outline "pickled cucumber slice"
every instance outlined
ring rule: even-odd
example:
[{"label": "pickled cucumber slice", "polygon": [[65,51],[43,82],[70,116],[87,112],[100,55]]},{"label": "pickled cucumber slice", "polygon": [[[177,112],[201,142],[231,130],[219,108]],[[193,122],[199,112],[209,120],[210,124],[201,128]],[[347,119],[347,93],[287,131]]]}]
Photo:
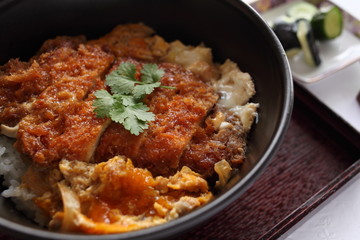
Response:
[{"label": "pickled cucumber slice", "polygon": [[341,11],[338,7],[334,6],[331,6],[331,7],[316,14],[314,16],[311,21],[311,25],[314,33],[315,39],[322,40],[326,40],[333,39],[341,35],[343,28],[343,16]]}]

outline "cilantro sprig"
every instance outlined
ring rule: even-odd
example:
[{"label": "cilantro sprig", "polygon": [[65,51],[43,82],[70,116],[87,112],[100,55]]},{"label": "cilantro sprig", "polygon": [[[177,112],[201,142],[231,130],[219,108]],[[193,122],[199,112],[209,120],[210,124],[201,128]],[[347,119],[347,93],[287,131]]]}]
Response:
[{"label": "cilantro sprig", "polygon": [[162,86],[160,81],[164,74],[163,70],[158,68],[157,64],[144,64],[140,72],[141,74],[140,81],[136,79],[136,66],[128,61],[119,65],[119,67],[106,76],[105,84],[110,87],[111,94],[106,90],[99,90],[94,93],[96,97],[93,104],[95,108],[94,111],[98,117],[103,118],[108,117],[113,121],[121,124],[134,135],[138,135],[146,129],[148,128],[148,122],[153,121],[155,116],[146,105],[143,101],[144,97],[154,91],[158,87],[173,89],[174,87]]}]

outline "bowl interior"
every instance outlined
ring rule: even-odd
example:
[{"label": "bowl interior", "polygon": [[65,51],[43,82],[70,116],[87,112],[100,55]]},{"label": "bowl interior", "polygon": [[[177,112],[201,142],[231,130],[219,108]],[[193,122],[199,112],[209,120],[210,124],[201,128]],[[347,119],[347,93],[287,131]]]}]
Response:
[{"label": "bowl interior", "polygon": [[[155,29],[156,33],[162,36],[168,41],[178,39],[187,44],[195,45],[202,43],[213,49],[214,60],[221,63],[228,58],[238,63],[241,70],[251,74],[255,83],[257,94],[251,101],[260,103],[258,124],[254,125],[249,137],[247,157],[247,161],[242,168],[237,177],[230,181],[227,187],[214,201],[202,208],[169,223],[156,227],[131,233],[105,236],[101,239],[130,239],[152,237],[161,238],[184,231],[218,212],[245,191],[266,166],[277,149],[288,123],[292,106],[292,81],[284,51],[275,36],[255,11],[241,1],[233,0],[199,0],[195,1],[187,0],[178,1],[160,0],[153,1],[141,0],[134,1],[126,0],[101,0],[96,1],[72,0],[53,1],[43,0],[28,0],[26,1],[10,1],[8,6],[0,6],[0,65],[5,64],[9,58],[18,58],[25,60],[32,56],[46,39],[61,35],[86,35],[89,39],[98,37],[108,32],[118,24],[142,22]],[[0,226],[10,232],[19,236],[30,235],[37,239],[41,238],[64,239],[88,239],[93,237],[68,234],[50,233],[41,229],[17,212],[9,200],[0,198]]]}]

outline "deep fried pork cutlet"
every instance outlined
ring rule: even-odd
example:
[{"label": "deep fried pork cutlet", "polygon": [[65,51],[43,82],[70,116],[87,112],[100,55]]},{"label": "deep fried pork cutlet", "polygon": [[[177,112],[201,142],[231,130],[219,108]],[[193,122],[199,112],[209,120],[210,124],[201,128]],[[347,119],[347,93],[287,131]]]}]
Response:
[{"label": "deep fried pork cutlet", "polygon": [[71,160],[89,161],[96,146],[99,138],[109,122],[107,119],[98,119],[93,112],[92,101],[95,96],[92,95],[94,91],[105,87],[103,80],[105,73],[110,66],[113,60],[113,56],[104,52],[97,46],[92,46],[80,45],[75,53],[64,62],[59,63],[58,66],[63,72],[57,76],[56,82],[46,88],[32,103],[31,112],[24,117],[20,122],[17,137],[16,147],[19,151],[28,156],[34,161],[40,163],[48,163],[61,160],[63,158]]},{"label": "deep fried pork cutlet", "polygon": [[34,56],[29,62],[23,62],[17,59],[13,59],[0,68],[0,124],[4,124],[10,126],[15,126],[25,116],[31,111],[31,105],[35,98],[48,87],[59,81],[65,76],[71,76],[76,77],[78,71],[83,68],[84,62],[94,62],[94,57],[91,51],[87,51],[77,52],[78,45],[85,41],[84,37],[59,37],[54,39],[46,41],[41,48],[38,55]]},{"label": "deep fried pork cutlet", "polygon": [[[212,85],[215,78],[219,78],[220,71],[212,61],[210,49],[202,47],[188,47],[177,41],[169,45],[160,37],[155,35],[152,29],[142,24],[129,24],[119,26],[105,36],[95,40],[87,41],[82,37],[59,37],[45,42],[39,52],[28,62],[12,60],[1,68],[0,77],[0,124],[11,126],[19,124],[16,146],[21,153],[29,157],[35,162],[44,164],[61,161],[60,159],[101,162],[118,155],[124,155],[132,159],[135,166],[149,169],[155,175],[169,176],[184,166],[188,166],[207,177],[214,173],[214,164],[225,158],[235,166],[240,164],[244,158],[245,134],[240,119],[229,113],[222,119],[231,127],[223,128],[216,127],[212,118],[217,114],[224,114],[224,109],[212,110],[218,99],[218,95]],[[104,83],[105,75],[124,61],[129,61],[141,68],[142,64],[155,61],[165,74],[161,81],[162,85],[175,87],[176,90],[158,88],[145,98],[145,102],[156,117],[155,121],[149,123],[149,128],[138,136],[133,135],[119,124],[110,122],[110,120],[97,118],[93,110],[94,91],[106,88]],[[215,113],[208,118],[210,112]]]}]

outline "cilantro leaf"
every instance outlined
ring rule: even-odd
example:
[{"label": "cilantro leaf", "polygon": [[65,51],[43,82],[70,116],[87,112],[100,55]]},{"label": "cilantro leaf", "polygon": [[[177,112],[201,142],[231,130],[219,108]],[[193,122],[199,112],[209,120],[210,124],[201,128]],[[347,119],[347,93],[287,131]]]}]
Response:
[{"label": "cilantro leaf", "polygon": [[147,129],[148,125],[147,122],[155,120],[155,116],[152,112],[148,112],[149,108],[145,104],[141,102],[134,105],[126,106],[126,107],[120,103],[118,101],[115,106],[110,112],[110,116],[112,120],[123,125],[125,129],[129,130],[133,134],[138,135],[142,130]]},{"label": "cilantro leaf", "polygon": [[94,111],[97,115],[97,117],[109,117],[113,121],[121,124],[133,134],[138,135],[149,127],[148,122],[155,120],[155,116],[146,105],[142,101],[145,95],[152,93],[157,87],[161,87],[171,89],[175,89],[172,87],[162,86],[160,81],[164,74],[163,70],[158,68],[156,64],[144,64],[141,70],[141,81],[136,80],[136,66],[128,61],[119,65],[119,67],[106,76],[105,84],[109,86],[112,94],[105,90],[99,90],[95,92],[96,99],[94,101],[93,106],[95,107]]},{"label": "cilantro leaf", "polygon": [[144,95],[149,94],[153,92],[155,88],[160,87],[161,83],[160,82],[157,82],[149,84],[136,85],[133,90],[134,97],[137,98],[142,98]]},{"label": "cilantro leaf", "polygon": [[159,82],[161,78],[162,78],[164,74],[164,70],[158,68],[156,64],[144,64],[142,69],[141,72],[142,73],[141,80],[144,83],[152,83]]},{"label": "cilantro leaf", "polygon": [[140,120],[149,122],[150,121],[154,121],[155,119],[155,115],[151,112],[149,112],[150,109],[144,103],[140,102],[132,106],[130,106],[127,108],[127,112],[130,113],[135,116]]},{"label": "cilantro leaf", "polygon": [[99,90],[94,93],[94,94],[97,98],[94,100],[93,105],[95,107],[94,111],[97,115],[97,117],[102,117],[100,118],[109,117],[109,112],[111,111],[114,101],[113,97],[108,91],[104,90]]},{"label": "cilantro leaf", "polygon": [[129,106],[134,105],[137,103],[137,98],[136,100],[133,96],[129,95],[125,95],[115,94],[113,96],[116,100],[116,101],[125,106]]},{"label": "cilantro leaf", "polygon": [[126,118],[128,118],[132,116],[134,116],[138,119],[144,121],[152,121],[155,119],[155,115],[151,112],[148,112],[149,108],[143,103],[136,103],[135,105],[125,106],[119,102],[116,102],[113,109],[111,110],[109,114],[112,120],[119,123],[123,124],[124,123]]},{"label": "cilantro leaf", "polygon": [[106,76],[106,85],[110,86],[111,90],[112,93],[127,94],[131,93],[133,91],[135,84],[137,81],[135,77],[136,71],[136,67],[134,64],[127,62],[120,64],[118,68],[110,73],[110,74]]},{"label": "cilantro leaf", "polygon": [[129,130],[132,134],[137,135],[138,135],[146,129],[148,129],[148,123],[144,121],[138,120],[135,118],[127,118],[124,123],[123,125],[125,129]]}]

